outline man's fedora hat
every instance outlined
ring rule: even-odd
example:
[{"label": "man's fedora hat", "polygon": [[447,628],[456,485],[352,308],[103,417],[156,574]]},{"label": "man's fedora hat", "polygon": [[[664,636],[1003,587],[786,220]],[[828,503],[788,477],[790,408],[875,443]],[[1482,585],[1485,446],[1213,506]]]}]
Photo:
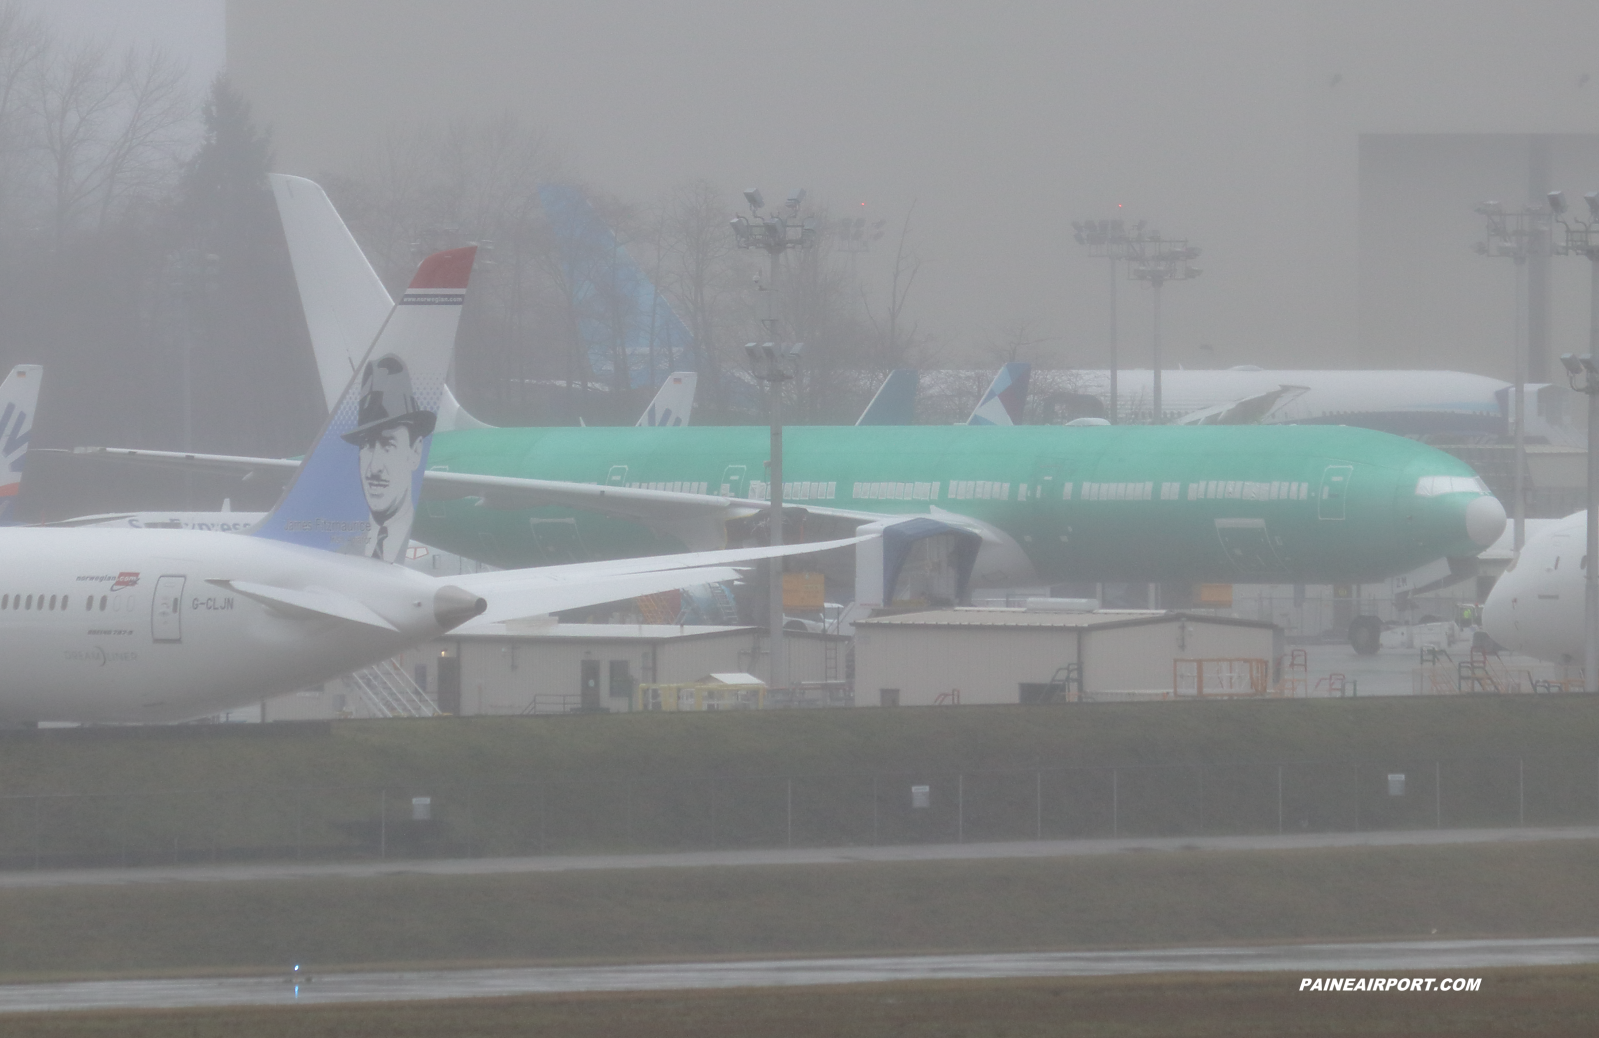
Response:
[{"label": "man's fedora hat", "polygon": [[366,365],[362,375],[356,427],[341,436],[345,441],[358,445],[379,430],[398,424],[408,424],[413,432],[413,440],[432,434],[436,423],[436,414],[420,407],[414,395],[411,379],[404,363],[398,356],[390,354]]}]

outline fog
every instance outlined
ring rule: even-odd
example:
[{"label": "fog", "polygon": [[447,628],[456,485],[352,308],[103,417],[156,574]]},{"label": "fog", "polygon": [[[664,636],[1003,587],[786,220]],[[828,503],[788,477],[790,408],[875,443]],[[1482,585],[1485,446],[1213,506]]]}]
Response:
[{"label": "fog", "polygon": [[[967,3],[584,5],[554,10],[492,0],[454,5],[443,20],[425,3],[235,0],[229,11],[229,68],[274,128],[281,166],[306,176],[351,167],[390,128],[509,111],[544,130],[575,174],[626,199],[644,200],[681,181],[703,177],[730,190],[761,184],[770,198],[802,185],[837,212],[853,206],[896,222],[915,200],[914,243],[926,262],[914,308],[924,331],[958,355],[1020,321],[1036,324],[1060,365],[1103,364],[1104,272],[1070,240],[1070,220],[1125,214],[1204,247],[1204,280],[1167,292],[1172,363],[1461,366],[1502,374],[1508,328],[1509,276],[1469,254],[1480,200],[1525,194],[1524,177],[1485,166],[1477,176],[1440,178],[1405,245],[1411,269],[1449,272],[1459,294],[1362,298],[1360,136],[1375,134],[1594,132],[1596,85],[1583,82],[1599,11],[1582,3],[1071,3],[995,8]],[[1147,292],[1123,291],[1126,342],[1146,341]],[[1576,307],[1581,296],[1559,291],[1556,306]]]}]

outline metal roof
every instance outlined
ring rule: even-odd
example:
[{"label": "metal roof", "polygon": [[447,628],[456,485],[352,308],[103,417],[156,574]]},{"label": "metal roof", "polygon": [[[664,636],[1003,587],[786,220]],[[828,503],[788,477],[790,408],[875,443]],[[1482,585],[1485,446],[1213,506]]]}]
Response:
[{"label": "metal roof", "polygon": [[901,614],[856,621],[856,627],[990,627],[1064,629],[1100,629],[1157,624],[1182,621],[1230,626],[1244,626],[1269,629],[1276,626],[1270,622],[1179,611],[1129,610],[1103,610],[1095,612],[1051,612],[1004,608],[958,608]]}]

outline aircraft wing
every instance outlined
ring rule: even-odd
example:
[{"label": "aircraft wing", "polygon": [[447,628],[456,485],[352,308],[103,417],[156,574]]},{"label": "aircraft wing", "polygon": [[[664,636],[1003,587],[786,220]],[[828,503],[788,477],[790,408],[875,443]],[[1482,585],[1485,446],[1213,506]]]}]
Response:
[{"label": "aircraft wing", "polygon": [[[609,485],[472,474],[433,469],[424,473],[423,494],[426,499],[442,500],[478,497],[484,507],[509,510],[559,505],[633,520],[678,539],[692,551],[719,549],[725,542],[725,524],[731,520],[756,515],[770,507],[764,500]],[[75,447],[74,454],[246,478],[267,474],[286,479],[298,468],[298,460],[100,447]],[[890,514],[795,502],[811,514],[860,522],[871,522],[887,518]]]},{"label": "aircraft wing", "polygon": [[91,446],[73,448],[71,454],[137,462],[164,467],[249,479],[258,473],[269,473],[287,478],[299,468],[300,459],[280,459]]},{"label": "aircraft wing", "polygon": [[775,557],[804,554],[853,546],[869,538],[864,536],[773,547],[742,548],[469,574],[437,578],[440,584],[452,585],[487,600],[487,610],[460,629],[607,602],[698,584],[733,579],[740,574],[732,567]]},{"label": "aircraft wing", "polygon": [[1195,411],[1179,418],[1172,424],[1185,425],[1235,425],[1258,424],[1279,408],[1307,392],[1309,387],[1292,385],[1280,385],[1273,390]]}]

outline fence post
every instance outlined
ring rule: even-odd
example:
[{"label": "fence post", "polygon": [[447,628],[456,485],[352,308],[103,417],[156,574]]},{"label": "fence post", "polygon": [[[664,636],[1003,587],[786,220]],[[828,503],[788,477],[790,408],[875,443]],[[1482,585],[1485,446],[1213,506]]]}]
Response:
[{"label": "fence post", "polygon": [[1112,768],[1112,803],[1113,825],[1113,838],[1119,837],[1119,791],[1118,786],[1119,782],[1118,769]]},{"label": "fence post", "polygon": [[1524,771],[1524,758],[1518,758],[1518,826],[1525,826],[1525,794]]},{"label": "fence post", "polygon": [[1284,830],[1283,821],[1283,768],[1280,763],[1277,769],[1277,814],[1278,832],[1280,836]]},{"label": "fence post", "polygon": [[41,867],[42,851],[42,807],[43,797],[36,795],[34,799],[35,844],[34,865],[35,871]]},{"label": "fence post", "polygon": [[1359,776],[1359,770],[1358,763],[1353,766],[1354,786],[1354,831],[1360,831],[1360,799]]},{"label": "fence post", "polygon": [[788,847],[793,847],[793,842],[792,825],[793,821],[792,806],[793,782],[792,778],[787,779],[786,802],[786,812],[787,816],[786,827],[786,841]]},{"label": "fence post", "polygon": [[964,842],[964,822],[963,773],[957,773],[957,842]]},{"label": "fence post", "polygon": [[1444,761],[1435,760],[1433,764],[1433,828],[1444,828]]},{"label": "fence post", "polygon": [[1199,776],[1198,791],[1199,834],[1203,835],[1205,831],[1205,767],[1201,763],[1198,767]]},{"label": "fence post", "polygon": [[878,789],[879,777],[874,773],[872,788],[872,845],[877,845],[880,840],[879,815],[879,793]]},{"label": "fence post", "polygon": [[386,787],[380,790],[380,859],[386,859]]},{"label": "fence post", "polygon": [[1035,769],[1035,839],[1042,840],[1041,809],[1041,769]]}]

